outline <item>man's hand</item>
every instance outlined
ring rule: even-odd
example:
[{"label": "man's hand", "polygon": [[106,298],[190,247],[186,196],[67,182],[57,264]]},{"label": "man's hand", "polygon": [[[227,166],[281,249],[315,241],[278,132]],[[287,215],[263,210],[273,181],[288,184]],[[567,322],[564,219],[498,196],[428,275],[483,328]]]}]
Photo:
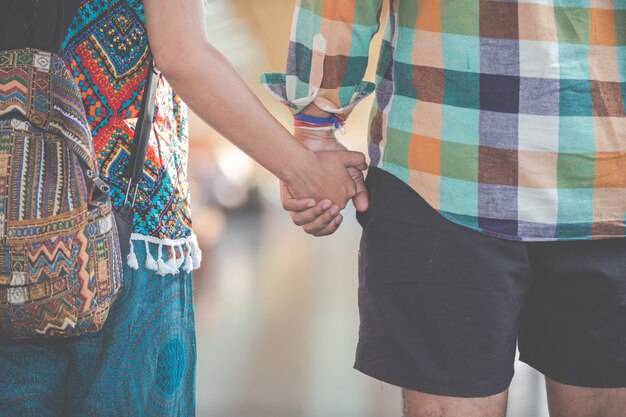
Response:
[{"label": "man's hand", "polygon": [[[341,224],[343,218],[337,205],[333,205],[329,200],[319,201],[316,205],[313,199],[295,199],[285,185],[281,183],[281,199],[285,210],[289,211],[293,221],[296,225],[301,226],[306,233],[316,236],[325,236],[334,233]],[[333,150],[343,150],[347,149],[336,138],[332,131],[311,131],[296,128],[294,135],[304,146],[315,152],[321,152]],[[359,170],[351,167],[348,172],[355,185],[356,192],[352,200],[356,209],[362,212],[368,209],[368,193],[364,181],[363,173]]]}]

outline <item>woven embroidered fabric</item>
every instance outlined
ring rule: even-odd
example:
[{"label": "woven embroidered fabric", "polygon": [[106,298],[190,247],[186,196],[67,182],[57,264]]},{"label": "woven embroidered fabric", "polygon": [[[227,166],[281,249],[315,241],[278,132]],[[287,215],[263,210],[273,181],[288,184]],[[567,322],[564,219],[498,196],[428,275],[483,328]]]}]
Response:
[{"label": "woven embroidered fabric", "polygon": [[107,199],[100,200],[89,191],[93,184],[80,166],[86,165],[92,173],[97,167],[79,94],[65,65],[56,55],[35,50],[0,51],[0,168],[0,338],[28,338],[45,336],[72,336],[101,329],[111,304],[122,286],[119,248],[110,203]]},{"label": "woven embroidered fabric", "polygon": [[[10,383],[0,384],[0,416],[83,417],[143,416],[148,417],[187,417],[195,415],[195,378],[196,348],[192,280],[191,273],[184,272],[159,278],[154,272],[143,269],[134,271],[124,267],[125,287],[114,305],[101,332],[58,341],[14,342],[0,342],[0,375]],[[144,245],[137,247],[137,256],[142,263],[147,256]],[[149,247],[155,257],[157,248],[153,245]]]},{"label": "woven embroidered fabric", "polygon": [[[127,186],[123,173],[128,164],[136,122],[142,101],[142,94],[151,57],[149,49],[142,3],[140,0],[86,0],[80,6],[71,24],[61,52],[79,87],[92,131],[102,177],[112,188],[111,196],[115,207],[120,207],[124,202]],[[192,228],[187,177],[188,132],[186,106],[174,92],[163,76],[159,76],[153,124],[142,181],[137,196],[134,223],[136,241],[141,236],[151,236],[151,242],[168,241],[170,246],[169,257],[176,253],[182,256],[192,238]]]}]

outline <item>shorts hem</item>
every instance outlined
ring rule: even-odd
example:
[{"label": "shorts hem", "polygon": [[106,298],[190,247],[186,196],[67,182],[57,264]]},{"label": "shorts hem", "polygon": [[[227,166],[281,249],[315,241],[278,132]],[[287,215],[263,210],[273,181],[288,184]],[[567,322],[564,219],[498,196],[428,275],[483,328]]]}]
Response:
[{"label": "shorts hem", "polygon": [[511,384],[512,376],[505,382],[488,386],[467,388],[458,388],[447,386],[434,386],[429,384],[410,382],[397,377],[386,375],[381,375],[371,371],[357,363],[354,365],[354,369],[368,376],[383,382],[402,388],[433,395],[461,398],[479,398],[488,397],[499,394],[507,390]]},{"label": "shorts hem", "polygon": [[546,377],[558,383],[571,386],[583,388],[613,389],[618,388],[626,388],[626,380],[623,381],[607,382],[605,378],[595,381],[588,381],[584,382],[573,377],[569,376],[565,376],[560,372],[551,368],[550,366],[541,361],[535,360],[531,357],[520,354],[519,360],[542,374]]}]

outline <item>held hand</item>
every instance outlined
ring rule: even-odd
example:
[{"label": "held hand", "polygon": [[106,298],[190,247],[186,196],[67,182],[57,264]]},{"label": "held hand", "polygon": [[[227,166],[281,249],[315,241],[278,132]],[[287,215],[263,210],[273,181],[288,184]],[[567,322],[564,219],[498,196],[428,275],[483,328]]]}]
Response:
[{"label": "held hand", "polygon": [[306,233],[317,237],[326,236],[335,232],[341,224],[343,219],[338,206],[332,204],[330,200],[325,199],[316,204],[315,200],[311,199],[297,199],[292,196],[287,186],[281,182],[281,199],[284,209],[289,212],[293,221],[297,226],[301,226]]},{"label": "held hand", "polygon": [[[327,174],[331,180],[331,185],[321,188],[327,196],[331,188],[339,191],[339,197],[335,197],[316,199],[314,193],[307,193],[313,197],[300,199],[294,198],[293,186],[281,183],[281,199],[285,210],[289,211],[295,224],[302,227],[306,233],[316,236],[325,236],[334,233],[341,224],[343,217],[339,214],[341,208],[345,207],[347,201],[357,193],[357,186],[347,170],[348,166],[358,173],[367,168],[364,156],[360,153],[344,151],[321,151],[316,154],[319,164],[318,173]],[[332,201],[339,201],[339,204],[333,204]],[[337,165],[337,160],[342,163]]]},{"label": "held hand", "polygon": [[311,154],[305,165],[301,167],[299,176],[292,179],[286,184],[292,196],[299,198],[309,198],[319,201],[326,199],[330,200],[341,209],[345,208],[347,202],[357,194],[357,188],[355,182],[348,172],[348,168],[353,168],[359,171],[367,169],[364,154],[343,150],[334,150],[332,151],[322,151]]},{"label": "held hand", "polygon": [[[333,131],[314,131],[295,128],[294,137],[302,144],[310,150],[314,152],[338,150],[345,150],[346,148],[342,143],[337,140]],[[357,211],[362,212],[367,211],[368,207],[369,198],[367,189],[365,185],[363,173],[357,169],[349,168],[348,172],[353,179],[357,189],[356,195],[352,199],[354,205]]]},{"label": "held hand", "polygon": [[[284,209],[289,212],[294,224],[301,227],[307,233],[318,237],[330,235],[336,231],[343,221],[343,217],[340,213],[340,209],[337,205],[333,205],[330,200],[323,200],[316,204],[314,199],[297,199],[293,197],[285,184],[281,182],[281,199]],[[348,170],[350,174],[356,173],[357,178],[352,177],[355,182],[357,190],[357,195],[352,199],[358,211],[366,211],[368,206],[368,194],[365,185],[362,173],[356,169],[351,168]]]},{"label": "held hand", "polygon": [[[281,199],[285,210],[289,211],[292,219],[295,224],[302,227],[306,233],[316,236],[324,236],[334,233],[342,222],[343,218],[338,207],[331,204],[329,200],[319,201],[316,205],[313,199],[296,199],[292,196],[287,187],[281,184]],[[294,136],[304,145],[311,150],[315,151],[336,150],[345,149],[332,132],[328,131],[311,131],[296,129]],[[368,207],[368,193],[364,181],[363,172],[349,167],[348,172],[355,184],[357,193],[353,198],[353,203],[358,211],[366,211]]]}]

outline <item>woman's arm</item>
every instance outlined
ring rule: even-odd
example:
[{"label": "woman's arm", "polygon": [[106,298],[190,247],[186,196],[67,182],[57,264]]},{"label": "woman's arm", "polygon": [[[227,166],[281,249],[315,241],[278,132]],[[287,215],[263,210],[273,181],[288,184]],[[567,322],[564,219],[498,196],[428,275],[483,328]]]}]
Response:
[{"label": "woman's arm", "polygon": [[327,152],[316,154],[309,151],[296,141],[268,112],[225,58],[207,40],[204,24],[204,5],[202,0],[144,0],[149,42],[157,65],[174,89],[198,116],[284,182],[296,198],[311,198],[317,201],[327,198],[342,208],[355,193],[355,184],[344,167],[352,166],[365,169],[365,160],[363,154],[346,152]]}]

